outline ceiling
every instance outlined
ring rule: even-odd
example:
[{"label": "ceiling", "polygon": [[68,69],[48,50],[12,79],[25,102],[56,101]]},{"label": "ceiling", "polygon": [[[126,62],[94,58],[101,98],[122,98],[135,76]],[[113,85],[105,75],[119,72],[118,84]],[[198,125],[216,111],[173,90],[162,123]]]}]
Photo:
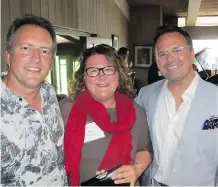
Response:
[{"label": "ceiling", "polygon": [[163,8],[162,9],[164,15],[172,15],[182,17],[187,16],[187,25],[191,26],[195,26],[194,25],[198,16],[218,16],[218,0],[126,0],[130,7],[135,6],[144,6],[155,5],[159,5]]},{"label": "ceiling", "polygon": [[133,6],[140,6],[157,5],[161,5],[163,10],[163,13],[168,15],[169,14],[175,15],[177,13],[182,13],[187,11],[188,4],[188,0],[126,0],[130,7]]},{"label": "ceiling", "polygon": [[202,0],[201,3],[199,14],[199,15],[204,16],[209,16],[207,15],[212,16],[210,15],[218,16],[218,0]]}]

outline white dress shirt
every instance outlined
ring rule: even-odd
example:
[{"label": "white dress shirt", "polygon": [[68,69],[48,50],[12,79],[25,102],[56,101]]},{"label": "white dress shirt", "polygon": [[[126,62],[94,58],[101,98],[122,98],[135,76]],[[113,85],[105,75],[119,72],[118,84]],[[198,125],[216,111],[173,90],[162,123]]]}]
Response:
[{"label": "white dress shirt", "polygon": [[176,105],[175,100],[172,94],[168,89],[168,80],[165,84],[158,100],[156,113],[155,116],[155,125],[154,129],[157,142],[158,152],[158,169],[156,173],[154,178],[159,182],[170,186],[170,178],[172,170],[173,170],[172,165],[173,160],[172,159],[176,149],[178,145],[183,132],[183,130],[187,116],[188,115],[191,103],[195,94],[195,93],[199,79],[199,75],[196,73],[194,78],[192,82],[183,94],[182,97],[183,102],[176,111]]}]

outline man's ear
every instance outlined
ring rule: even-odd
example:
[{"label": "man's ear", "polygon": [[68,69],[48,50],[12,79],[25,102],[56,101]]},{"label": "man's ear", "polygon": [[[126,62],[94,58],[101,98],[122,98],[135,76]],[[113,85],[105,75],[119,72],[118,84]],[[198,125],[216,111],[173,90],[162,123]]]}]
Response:
[{"label": "man's ear", "polygon": [[10,67],[10,61],[11,55],[6,49],[5,55],[5,59],[8,66]]}]

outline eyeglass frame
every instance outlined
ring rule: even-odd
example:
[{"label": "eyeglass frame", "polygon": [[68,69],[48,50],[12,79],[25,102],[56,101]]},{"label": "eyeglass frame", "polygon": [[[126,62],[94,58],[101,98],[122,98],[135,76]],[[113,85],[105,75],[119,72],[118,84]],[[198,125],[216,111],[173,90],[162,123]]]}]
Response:
[{"label": "eyeglass frame", "polygon": [[[163,59],[162,60],[166,60],[169,54],[173,55],[175,57],[179,57],[177,56],[181,54],[174,54],[172,53],[174,49],[175,51],[176,47],[178,50],[178,48],[182,48],[181,51],[178,52],[183,52],[185,48],[193,48],[190,46],[177,46],[172,48],[171,49],[166,51],[162,51],[161,53],[163,53],[167,56],[163,57],[165,58]],[[161,60],[160,57],[159,57],[157,53],[155,56],[157,60]]]},{"label": "eyeglass frame", "polygon": [[[104,75],[109,76],[111,76],[115,74],[116,70],[116,68],[112,66],[106,66],[102,68],[92,67],[86,68],[85,71],[87,75],[87,76],[91,77],[95,77],[99,76],[100,72],[101,71],[102,71]],[[90,69],[97,69],[98,70],[98,74],[95,76],[91,76],[88,74],[88,70]],[[105,74],[104,69],[107,68],[110,67],[114,68],[114,73],[109,75]]]}]

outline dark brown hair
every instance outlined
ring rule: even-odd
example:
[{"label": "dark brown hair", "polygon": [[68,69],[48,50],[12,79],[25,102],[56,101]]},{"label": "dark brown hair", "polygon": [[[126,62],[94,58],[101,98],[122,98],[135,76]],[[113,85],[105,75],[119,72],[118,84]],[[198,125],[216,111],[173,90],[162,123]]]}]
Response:
[{"label": "dark brown hair", "polygon": [[6,48],[6,49],[9,53],[12,49],[12,43],[14,40],[16,36],[16,31],[21,27],[25,25],[33,25],[38,26],[42,28],[47,30],[49,33],[52,39],[52,49],[53,57],[55,57],[57,49],[56,35],[52,25],[47,19],[37,16],[30,14],[26,14],[21,18],[16,18],[13,22],[11,26],[9,27],[7,35]]},{"label": "dark brown hair", "polygon": [[193,46],[191,37],[188,32],[181,28],[177,26],[173,25],[165,25],[158,27],[156,30],[157,32],[154,39],[153,46],[154,48],[156,44],[158,39],[160,39],[158,38],[164,34],[168,33],[177,32],[181,34],[186,40],[188,45],[192,48]]},{"label": "dark brown hair", "polygon": [[126,68],[121,65],[122,64],[121,59],[114,48],[109,46],[105,44],[101,44],[85,50],[84,50],[83,54],[82,54],[80,66],[79,68],[75,74],[75,76],[71,82],[69,88],[69,96],[71,100],[74,100],[76,97],[82,90],[85,85],[84,78],[85,69],[87,60],[90,56],[92,56],[96,54],[100,54],[105,56],[116,70],[118,72],[119,78],[119,84],[117,90],[118,92],[126,94],[130,98],[135,98],[135,91],[133,88],[133,84],[131,79],[128,75],[128,72]]}]

